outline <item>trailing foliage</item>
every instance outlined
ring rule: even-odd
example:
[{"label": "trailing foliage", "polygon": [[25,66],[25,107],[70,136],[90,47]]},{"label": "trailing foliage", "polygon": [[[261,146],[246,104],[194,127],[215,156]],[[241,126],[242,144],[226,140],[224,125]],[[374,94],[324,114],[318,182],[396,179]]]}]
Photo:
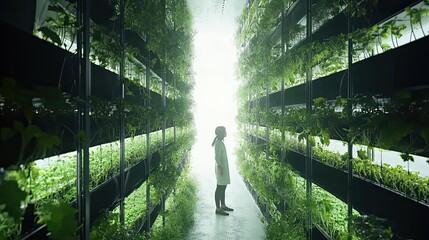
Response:
[{"label": "trailing foliage", "polygon": [[400,151],[404,153],[403,157],[404,161],[413,160],[409,154],[426,154],[429,150],[429,128],[425,125],[429,118],[428,103],[424,100],[411,99],[406,93],[390,100],[380,97],[372,97],[356,95],[352,100],[339,97],[334,101],[329,101],[324,98],[316,98],[311,112],[301,107],[287,107],[283,118],[277,109],[267,110],[258,106],[250,111],[242,107],[240,118],[244,122],[263,125],[272,128],[297,133],[300,139],[305,138],[308,134],[313,146],[315,146],[315,136],[319,137],[322,144],[329,144],[329,139],[335,139],[354,144],[360,144],[384,149]]},{"label": "trailing foliage", "polygon": [[[177,141],[168,145],[164,160],[158,168],[150,175],[149,184],[145,183],[143,184],[125,199],[125,226],[129,235],[125,238],[136,236],[140,236],[136,232],[146,218],[146,212],[151,210],[156,205],[161,204],[162,198],[168,202],[173,201],[178,197],[175,195],[171,195],[172,190],[177,188],[176,192],[184,191],[186,195],[191,201],[184,203],[179,199],[180,207],[176,205],[174,209],[184,209],[188,208],[188,214],[180,217],[183,223],[173,222],[182,227],[175,227],[173,230],[168,227],[164,229],[160,225],[157,234],[171,234],[171,230],[177,236],[182,236],[183,232],[179,234],[177,231],[186,230],[189,226],[189,221],[194,219],[189,213],[194,213],[191,206],[195,206],[195,200],[188,195],[193,193],[186,191],[190,190],[195,191],[194,186],[189,186],[191,180],[186,178],[188,165],[182,166],[182,160],[186,159],[186,155],[193,142],[194,135],[194,131],[187,131],[186,133],[178,137]],[[102,234],[104,227],[117,224],[117,219],[110,215],[117,216],[120,213],[119,206],[111,212],[113,213],[108,213],[108,218],[104,221],[110,221],[111,223],[107,224],[103,221],[93,231],[97,234]],[[168,209],[167,212],[159,213],[169,221],[175,221],[176,215],[171,215]],[[146,203],[147,186],[150,186],[150,200],[149,210]],[[117,232],[117,234],[125,234],[123,233]],[[185,184],[182,182],[187,179]],[[183,187],[182,184],[188,185]]]},{"label": "trailing foliage", "polygon": [[160,165],[150,177],[149,182],[156,190],[159,198],[166,196],[170,193],[176,184],[176,182],[171,179],[177,179],[181,172],[183,166],[181,166],[183,160],[187,158],[187,154],[188,154],[194,142],[195,137],[195,133],[193,129],[189,129],[189,131],[185,133],[174,142],[167,146],[165,152],[162,152]]},{"label": "trailing foliage", "polygon": [[347,206],[342,202],[315,185],[313,187],[313,197],[310,201],[306,199],[305,185],[305,181],[290,169],[286,164],[279,161],[276,156],[272,155],[269,159],[265,159],[265,155],[262,151],[261,147],[243,142],[239,151],[238,157],[239,171],[250,184],[257,193],[261,202],[271,206],[275,206],[282,202],[286,202],[286,208],[283,213],[275,207],[270,207],[270,212],[272,219],[268,222],[266,234],[268,239],[299,239],[305,237],[305,229],[304,225],[307,211],[313,212],[314,220],[318,223],[335,239],[342,237],[347,236]]},{"label": "trailing foliage", "polygon": [[90,235],[91,239],[104,239],[113,240],[117,239],[138,240],[144,240],[149,239],[149,235],[145,233],[137,234],[127,230],[124,226],[122,226],[120,222],[118,213],[110,213],[104,218],[102,218],[97,221],[92,228]]},{"label": "trailing foliage", "polygon": [[[307,70],[312,70],[314,79],[332,74],[347,68],[347,40],[351,39],[353,44],[352,54],[354,62],[360,61],[399,46],[399,39],[403,37],[407,30],[411,30],[410,41],[415,40],[422,36],[426,36],[422,20],[429,15],[429,5],[425,3],[418,6],[405,8],[405,14],[394,17],[382,23],[358,28],[348,34],[342,34],[311,42],[305,41],[306,33],[306,27],[299,23],[291,26],[286,26],[284,35],[285,51],[280,57],[275,48],[279,48],[279,42],[270,47],[267,43],[271,36],[273,29],[278,23],[277,18],[281,3],[286,11],[294,1],[261,1],[259,5],[256,0],[249,8],[244,10],[240,18],[241,27],[236,34],[236,44],[242,49],[238,63],[240,78],[244,80],[243,87],[248,94],[264,91],[266,80],[270,80],[270,91],[279,90],[282,79],[284,79],[286,88],[304,83]],[[378,1],[350,2],[340,0],[334,1],[322,0],[313,6],[312,14],[314,32],[337,15],[352,12],[355,18],[365,21],[366,16],[377,10]],[[414,30],[420,30],[421,34],[418,37]],[[307,59],[309,52],[312,56],[311,62]],[[268,65],[269,71],[263,71]],[[275,4],[276,8],[271,9]],[[411,23],[407,26],[406,22]]]},{"label": "trailing foliage", "polygon": [[[417,173],[408,171],[400,166],[391,166],[385,163],[381,166],[375,163],[373,159],[367,157],[365,152],[361,151],[358,157],[352,159],[354,174],[376,183],[381,184],[388,188],[405,194],[409,197],[413,198],[419,201],[423,201],[429,204],[429,177],[422,177]],[[314,158],[330,166],[343,170],[347,170],[348,166],[348,158],[347,153],[343,155],[337,152],[326,150],[321,146],[317,146],[313,148]],[[280,136],[272,133],[271,140],[271,148],[273,153],[279,151],[281,147],[287,151],[296,151],[305,154],[305,144],[294,137],[288,137],[285,142],[282,142]]]},{"label": "trailing foliage", "polygon": [[174,193],[169,196],[166,203],[166,210],[162,216],[165,217],[165,222],[163,225],[161,219],[156,223],[151,233],[151,239],[176,239],[178,240],[186,238],[186,234],[192,224],[193,224],[197,198],[197,186],[195,180],[189,176],[189,165],[184,168],[182,173],[177,182]]},{"label": "trailing foliage", "polygon": [[[60,89],[37,86],[23,87],[16,81],[7,76],[1,76],[1,117],[2,123],[1,136],[2,156],[0,168],[6,167],[6,173],[1,169],[0,190],[10,192],[1,195],[0,208],[0,237],[18,237],[21,233],[21,220],[23,212],[35,205],[40,224],[45,223],[52,239],[69,239],[76,238],[75,210],[68,205],[76,198],[76,153],[57,155],[63,141],[58,136],[65,131],[72,135],[71,140],[85,139],[85,132],[73,132],[61,120],[76,118],[77,107],[85,102],[75,97],[75,93],[63,93]],[[167,126],[188,127],[192,128],[191,95],[194,80],[191,72],[192,54],[192,40],[191,17],[186,1],[126,1],[126,29],[137,33],[145,39],[141,41],[157,58],[147,64],[151,69],[160,68],[161,63],[164,73],[171,72],[174,79],[167,79],[166,94],[169,100],[166,108],[154,105],[148,107],[143,104],[149,99],[144,84],[146,69],[139,61],[147,65],[144,53],[127,42],[125,46],[125,116],[126,128],[125,167],[129,168],[145,159],[146,153],[146,137],[140,135],[146,132],[150,121],[150,131],[155,131],[161,128],[165,119]],[[119,130],[118,124],[120,115],[121,103],[114,99],[107,100],[91,97],[90,101],[92,126],[97,126],[98,131],[92,135],[90,141],[97,139],[101,142],[110,142],[90,149],[90,186],[92,190],[119,173],[120,143],[116,141]],[[116,73],[121,59],[121,48],[118,28],[119,24],[119,1],[98,1],[103,11],[91,12],[90,29],[90,61]],[[36,35],[69,51],[75,51],[77,30],[75,13],[77,4],[50,0],[46,19],[35,32]],[[177,153],[170,152],[164,157],[170,161],[162,163],[157,177],[153,176],[150,181],[159,188],[153,190],[152,206],[160,201],[159,197],[173,188],[174,184],[166,179],[177,176],[177,161],[183,157],[185,150],[176,145]],[[101,221],[101,231],[92,233],[94,238],[117,239],[124,237],[135,239],[142,237],[130,233],[118,226],[118,221],[109,223]],[[127,199],[128,206],[139,205],[145,212],[146,206],[132,200],[144,197],[143,192],[136,192]],[[158,76],[151,74],[151,90],[161,93],[162,89]],[[160,138],[152,138],[155,132],[151,133],[150,152],[160,150],[162,143]],[[166,143],[172,142],[173,128],[167,129]],[[189,131],[186,144],[191,144],[195,132]],[[129,227],[142,215],[134,217],[128,215]],[[45,157],[44,161],[32,162]],[[111,218],[117,218],[114,213]]]},{"label": "trailing foliage", "polygon": [[[350,32],[328,37],[329,31],[314,35],[317,39],[307,39],[306,18],[298,19],[293,24],[279,25],[282,10],[293,19],[297,17],[292,6],[305,5],[297,1],[252,1],[239,18],[240,27],[236,34],[236,44],[241,49],[238,65],[240,80],[240,104],[238,120],[249,135],[256,128],[254,135],[270,137],[270,155],[266,157],[265,146],[243,147],[239,163],[242,173],[259,195],[260,201],[267,204],[271,212],[271,220],[267,229],[267,235],[274,239],[296,239],[305,238],[305,231],[304,227],[306,212],[311,212],[313,220],[326,231],[332,239],[345,239],[349,233],[347,227],[347,211],[343,203],[337,199],[338,206],[328,193],[313,185],[311,201],[289,207],[279,218],[274,207],[283,196],[282,189],[292,191],[297,188],[277,181],[276,173],[281,169],[275,162],[275,156],[280,150],[295,151],[305,154],[307,149],[302,140],[309,140],[314,156],[322,162],[346,171],[351,160],[355,173],[366,179],[383,185],[418,200],[427,202],[428,190],[428,179],[419,177],[417,173],[409,173],[401,167],[392,167],[386,164],[380,167],[361,150],[355,159],[348,159],[348,155],[343,155],[322,149],[324,145],[328,145],[333,138],[354,145],[359,144],[364,145],[371,149],[375,147],[402,152],[401,156],[404,161],[413,161],[412,154],[427,156],[429,143],[427,124],[429,120],[427,99],[414,96],[409,92],[397,92],[395,96],[387,98],[383,96],[365,96],[355,95],[349,99],[339,97],[335,99],[315,98],[308,108],[304,103],[286,107],[284,111],[279,108],[268,108],[264,106],[268,93],[274,99],[280,96],[283,82],[285,89],[304,84],[307,80],[319,79],[335,73],[347,74],[348,62],[348,42],[352,42],[352,63],[356,63],[427,35],[427,26],[424,26],[424,17],[428,15],[429,3],[424,1],[415,6],[406,8],[403,12],[380,23],[372,25],[366,24],[380,6],[379,1],[363,1],[323,0],[314,2],[312,6],[312,33],[321,33],[334,17],[349,14],[362,25]],[[356,216],[353,220],[353,238],[362,239],[392,239],[392,231],[379,220],[364,216]],[[297,198],[285,202],[293,205],[303,193],[296,191],[291,194]],[[285,142],[280,141],[280,132],[292,133]],[[281,30],[280,38],[274,39],[276,35],[274,29]],[[281,171],[283,176],[290,175],[290,171],[285,173]],[[300,191],[307,187],[301,184]]]},{"label": "trailing foliage", "polygon": [[385,220],[380,218],[378,218],[372,215],[368,216],[364,215],[360,216],[354,218],[352,229],[359,238],[363,240],[382,239],[393,239],[393,234],[390,227],[386,227]]}]

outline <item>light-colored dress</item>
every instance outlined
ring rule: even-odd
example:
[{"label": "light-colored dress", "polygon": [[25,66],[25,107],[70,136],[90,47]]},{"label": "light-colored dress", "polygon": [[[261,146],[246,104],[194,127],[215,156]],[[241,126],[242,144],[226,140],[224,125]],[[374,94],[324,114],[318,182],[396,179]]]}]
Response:
[{"label": "light-colored dress", "polygon": [[[222,140],[216,139],[215,144],[215,157],[216,163],[215,170],[217,182],[217,185],[225,185],[230,184],[230,175],[229,170],[228,159],[225,146]],[[218,166],[222,166],[223,173],[221,176]]]}]

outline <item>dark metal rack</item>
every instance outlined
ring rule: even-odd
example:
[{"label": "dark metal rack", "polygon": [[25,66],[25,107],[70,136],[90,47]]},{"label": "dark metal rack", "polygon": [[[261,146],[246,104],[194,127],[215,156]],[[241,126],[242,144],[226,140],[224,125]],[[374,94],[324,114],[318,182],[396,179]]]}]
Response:
[{"label": "dark metal rack", "polygon": [[[280,91],[261,96],[257,94],[254,99],[248,99],[247,105],[249,113],[253,107],[281,109],[283,118],[286,107],[298,106],[305,107],[311,112],[313,98],[323,97],[333,101],[339,96],[346,98],[351,98],[357,95],[392,97],[400,90],[410,90],[412,95],[420,96],[423,91],[427,92],[428,86],[427,79],[420,77],[429,75],[428,69],[429,61],[426,57],[429,53],[428,45],[429,38],[425,37],[396,48],[360,61],[352,63],[352,41],[348,40],[348,69],[341,71],[316,79],[312,79],[311,72],[307,74],[305,83],[291,87],[285,89],[283,77]],[[387,218],[392,227],[396,237],[424,239],[428,233],[423,223],[429,211],[429,206],[366,180],[354,174],[351,160],[346,172],[326,165],[316,159],[312,159],[312,152],[307,141],[307,154],[280,151],[276,154],[284,161],[292,165],[307,181],[307,194],[311,196],[311,183],[313,182],[348,203],[348,216],[352,217],[352,209],[355,208],[364,213]],[[349,14],[345,11],[324,22],[321,26],[314,30],[311,25],[312,7],[318,4],[317,0],[302,0],[296,2],[282,13],[280,22],[268,36],[260,34],[254,36],[246,45],[246,50],[251,49],[253,45],[262,42],[259,38],[263,37],[267,38],[267,43],[276,48],[280,41],[282,46],[282,56],[271,64],[284,64],[283,55],[289,50],[285,48],[284,39],[289,30],[297,23],[306,18],[306,38],[295,44],[293,48],[316,41],[322,42],[333,36],[350,33],[357,29],[366,27],[381,23],[402,11],[407,7],[411,7],[421,2],[420,0],[406,1],[398,1],[380,0],[374,8],[378,9],[364,18]],[[264,139],[258,136],[248,136],[249,143],[266,144]],[[353,144],[348,143],[348,157],[352,160]],[[315,235],[308,230],[306,239],[314,239]],[[376,197],[368,197],[366,190]],[[251,123],[256,125],[257,133],[260,123]],[[419,155],[428,156],[427,152]],[[284,141],[284,131],[281,137]],[[360,4],[367,4],[366,0]],[[270,78],[268,74],[264,78]],[[391,205],[393,198],[395,203]],[[396,208],[401,205],[401,209]],[[415,221],[410,219],[420,219]]]},{"label": "dark metal rack", "polygon": [[[133,134],[146,134],[147,153],[145,158],[125,170],[125,138],[130,137],[131,133],[125,132],[125,122],[128,116],[135,113],[125,111],[125,102],[162,111],[173,101],[166,97],[165,89],[167,83],[176,86],[176,77],[158,57],[156,53],[148,50],[147,43],[140,35],[124,27],[125,1],[120,1],[120,17],[118,21],[120,28],[121,57],[119,75],[90,62],[90,22],[101,24],[112,31],[112,21],[103,21],[109,13],[109,6],[99,6],[103,11],[93,11],[95,4],[108,4],[108,1],[77,1],[75,12],[77,19],[77,54],[72,53],[51,44],[32,35],[30,31],[24,31],[16,26],[0,21],[0,31],[8,36],[0,40],[0,53],[4,60],[0,69],[0,76],[8,76],[14,79],[25,89],[31,89],[35,86],[41,86],[58,90],[70,104],[71,114],[57,116],[52,125],[43,127],[47,119],[36,115],[34,122],[51,134],[61,135],[60,148],[47,153],[48,156],[77,151],[76,173],[77,183],[77,197],[70,205],[79,209],[77,219],[82,226],[80,233],[80,239],[89,239],[90,229],[95,220],[101,216],[104,210],[111,210],[120,205],[120,221],[124,226],[124,199],[147,180],[152,172],[161,164],[160,149],[154,151],[149,148],[151,132],[161,130],[163,134],[162,151],[168,146],[165,137],[165,129],[171,127],[176,128],[174,120],[168,121],[164,120],[157,126],[149,120],[140,124],[145,126]],[[114,141],[120,141],[120,172],[90,191],[89,186],[90,175],[89,162],[90,147]],[[125,43],[138,49],[143,57],[134,61],[146,68],[146,87],[144,88],[126,79],[124,75],[125,63]],[[117,119],[97,119],[91,114],[93,97],[107,104],[116,104],[120,113]],[[47,239],[46,225],[30,226],[30,230],[25,232],[21,239]],[[141,230],[149,230],[158,216],[160,205],[153,207],[152,211],[148,211]],[[150,76],[154,74],[161,76],[163,91],[159,94],[151,90]],[[108,134],[112,125],[119,126],[117,134]],[[83,138],[75,138],[80,130],[86,133]],[[147,203],[150,203],[150,186],[148,185]],[[155,67],[150,68],[153,59],[157,59]],[[178,168],[183,169],[184,160]]]}]

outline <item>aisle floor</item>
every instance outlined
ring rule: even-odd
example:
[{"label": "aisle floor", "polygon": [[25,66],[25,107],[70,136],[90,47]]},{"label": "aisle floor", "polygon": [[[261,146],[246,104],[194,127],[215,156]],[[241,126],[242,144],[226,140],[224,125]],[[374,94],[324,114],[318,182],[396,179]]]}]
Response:
[{"label": "aisle floor", "polygon": [[214,171],[214,163],[213,148],[210,146],[211,142],[197,142],[192,148],[191,172],[196,178],[198,185],[198,199],[195,216],[195,222],[188,235],[187,239],[192,240],[257,240],[264,239],[264,224],[261,220],[262,216],[251,195],[248,191],[241,177],[238,173],[235,163],[235,157],[233,153],[233,149],[227,147],[231,179],[231,183],[226,190],[226,205],[234,208],[234,212],[231,212],[229,216],[221,216],[215,214],[214,191],[216,187],[216,181]]}]

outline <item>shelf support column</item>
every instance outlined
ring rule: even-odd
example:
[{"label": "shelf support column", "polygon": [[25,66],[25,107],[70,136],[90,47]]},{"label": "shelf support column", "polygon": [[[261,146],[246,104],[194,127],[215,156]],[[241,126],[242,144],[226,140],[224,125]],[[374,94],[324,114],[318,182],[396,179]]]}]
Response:
[{"label": "shelf support column", "polygon": [[[83,1],[77,1],[76,18],[77,40],[77,48],[78,70],[78,94],[79,98],[83,99],[83,82],[84,76],[82,71],[83,65],[82,53],[83,51]],[[83,225],[84,217],[84,211],[82,201],[82,164],[83,160],[82,151],[82,140],[80,137],[77,139],[76,146],[77,157],[76,162],[76,184],[77,192],[76,197],[78,212],[78,221],[79,225]],[[83,129],[82,124],[83,107],[80,105],[78,105],[77,110],[76,123],[76,127],[77,131],[81,131]],[[85,237],[83,236],[83,227],[80,231],[81,238]]]},{"label": "shelf support column", "polygon": [[[284,146],[285,142],[284,118],[285,112],[285,95],[284,97],[285,91],[285,81],[284,74],[282,75],[281,88],[281,125],[280,123],[281,129],[281,161],[286,161],[285,156],[285,150],[283,146]],[[281,55],[282,67],[285,67],[284,55],[285,53],[285,43],[284,39],[285,35],[284,16],[285,18],[284,3],[282,7],[281,20]]]},{"label": "shelf support column", "polygon": [[120,70],[119,74],[120,82],[120,125],[119,123],[120,139],[120,173],[120,223],[123,228],[125,225],[125,209],[124,205],[125,199],[125,108],[124,104],[125,92],[124,80],[125,58],[125,30],[124,32],[125,24],[125,0],[120,0],[120,20],[119,24],[120,34]]},{"label": "shelf support column", "polygon": [[[259,124],[260,126],[259,117],[258,119],[255,127],[256,129],[256,133],[255,144],[257,144],[259,137]],[[255,105],[254,107],[258,107],[259,103],[259,86],[257,86],[256,92]]]},{"label": "shelf support column", "polygon": [[[348,139],[348,183],[347,187],[348,191],[347,193],[348,213],[348,239],[351,240],[352,238],[352,213],[353,207],[352,203],[352,199],[353,169],[353,144],[352,139]],[[352,105],[351,100],[353,96],[353,80],[351,72],[352,71],[353,55],[352,57],[353,44],[352,39],[348,37],[348,69],[347,74],[348,90],[347,94],[348,100],[348,116],[350,120],[352,116],[352,110],[353,106]],[[348,11],[348,16],[347,14],[348,22],[348,34],[353,33],[352,17],[351,6]],[[349,0],[348,3],[349,5],[353,4],[353,1]]]},{"label": "shelf support column", "polygon": [[[163,6],[163,16],[164,22],[162,43],[164,62],[165,66],[164,64],[162,75],[162,107],[164,115],[162,118],[162,153],[163,151],[161,162],[165,162],[166,140],[166,114],[165,116],[166,110],[166,90],[167,68],[167,60],[166,43],[167,39],[165,37],[166,29],[165,25],[166,15],[166,1],[162,0],[161,3]],[[163,212],[165,209],[165,203],[164,194],[162,194],[160,199],[161,203],[161,208]],[[162,223],[164,227],[165,225],[165,215],[162,215]]]},{"label": "shelf support column", "polygon": [[[150,176],[151,162],[151,155],[150,142],[151,122],[149,117],[148,119],[146,129],[146,175],[148,180]],[[146,64],[146,95],[147,99],[145,99],[145,105],[148,110],[151,104],[150,97],[150,81],[151,71],[150,69],[151,55],[149,50],[148,52]],[[149,181],[146,181],[146,215],[147,227],[146,229],[149,233],[150,229],[150,220],[151,222],[150,215],[151,211],[150,196],[150,186]]]},{"label": "shelf support column", "polygon": [[[177,86],[176,79],[177,78],[176,74],[177,74],[176,70],[176,66],[177,65],[173,64],[173,102],[176,103],[176,90]],[[173,126],[173,141],[176,142],[176,119],[174,119],[172,120]],[[174,12],[173,25],[173,29],[176,30],[176,13],[178,6],[179,5],[176,5],[176,9]],[[176,4],[178,4],[177,1]]]},{"label": "shelf support column", "polygon": [[[310,200],[312,196],[312,162],[313,158],[312,153],[312,145],[310,139],[311,136],[307,132],[306,141],[306,162],[305,166],[306,186],[306,194],[307,200]],[[312,100],[313,96],[312,91],[312,70],[310,66],[306,73],[306,85],[305,83],[306,104],[307,114],[311,114],[312,110]],[[312,44],[312,0],[307,0],[307,4],[306,33],[306,37],[309,43]],[[307,239],[310,240],[312,239],[312,212],[311,207],[307,210],[306,229]],[[307,54],[307,62],[311,63],[312,57],[311,49],[309,50]]]},{"label": "shelf support column", "polygon": [[[266,99],[265,104],[267,117],[269,113],[270,102],[269,101],[269,95],[270,91],[269,90],[270,86],[269,71],[268,72],[269,66],[269,58],[267,58],[266,61],[265,73],[266,85]],[[266,127],[265,135],[266,143],[265,148],[266,154],[266,161],[269,161],[270,153],[269,154],[270,142],[270,133],[269,126],[267,122],[265,122],[265,129]],[[271,216],[268,203],[265,204],[267,216],[271,221]],[[265,179],[268,183],[268,177],[269,176],[265,175]],[[268,40],[266,44],[268,50]],[[264,118],[267,119],[267,118],[268,117]]]},{"label": "shelf support column", "polygon": [[89,239],[90,225],[90,194],[89,187],[90,173],[89,164],[90,130],[90,107],[91,85],[91,63],[89,59],[90,49],[90,17],[90,12],[91,0],[86,1],[78,1],[77,6],[77,55],[79,63],[78,69],[79,73],[78,89],[79,93],[79,99],[83,100],[78,106],[77,127],[78,133],[85,133],[78,135],[77,148],[77,205],[79,209],[79,223],[82,227],[80,233],[81,239]]},{"label": "shelf support column", "polygon": [[[284,74],[282,74],[281,87],[281,125],[280,123],[281,129],[281,152],[280,156],[281,158],[281,162],[287,162],[286,155],[286,149],[284,148],[285,144],[285,128],[284,124],[285,110],[285,79]],[[285,64],[284,55],[286,50],[285,47],[285,27],[284,23],[285,19],[285,7],[283,3],[282,5],[281,20],[281,56],[280,54],[281,60],[281,65],[284,69]],[[282,213],[284,213],[286,208],[286,201],[282,197],[281,200]]]},{"label": "shelf support column", "polygon": [[[176,90],[177,86],[176,79],[176,69],[174,69],[173,74],[173,89],[174,87],[173,92],[174,90],[173,95],[173,101],[176,102]],[[176,121],[174,118],[173,123],[173,140],[175,143],[176,139]]]},{"label": "shelf support column", "polygon": [[[266,69],[265,67],[266,86],[266,99],[265,103],[266,107],[266,113],[268,117],[269,113],[270,103],[269,98],[270,90],[269,92],[270,84],[269,73],[268,69],[269,65],[268,60],[267,58]],[[265,136],[266,140],[266,150],[265,148],[266,154],[266,158],[268,161],[269,157],[269,153],[270,137],[270,130],[267,122],[265,122],[266,128]],[[266,117],[265,119],[267,119]]]}]

